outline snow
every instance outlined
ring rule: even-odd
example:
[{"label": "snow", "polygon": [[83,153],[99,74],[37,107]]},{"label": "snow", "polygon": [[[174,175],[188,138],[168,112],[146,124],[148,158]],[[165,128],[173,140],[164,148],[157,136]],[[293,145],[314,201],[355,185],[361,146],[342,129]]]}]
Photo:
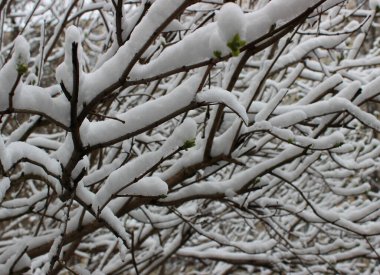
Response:
[{"label": "snow", "polygon": [[[276,115],[269,119],[269,123],[274,126],[281,127],[288,127],[292,125],[294,125],[303,121],[307,119],[307,117],[306,113],[302,110],[293,110],[295,111],[290,111],[283,114]],[[261,109],[264,110],[268,108],[266,108]],[[256,125],[257,121],[255,124]],[[257,125],[256,128],[257,130]]]},{"label": "snow", "polygon": [[277,163],[281,163],[296,156],[304,150],[293,146],[288,148],[279,154],[276,158],[272,159],[268,159],[246,170],[236,174],[232,179],[221,181],[212,181],[199,183],[195,183],[191,185],[182,188],[177,191],[169,193],[166,198],[160,200],[166,202],[171,202],[179,200],[185,197],[195,198],[204,196],[219,195],[224,195],[226,189],[231,188],[236,194],[245,186],[251,183],[251,180],[258,177],[265,171],[270,167],[275,167]]},{"label": "snow", "polygon": [[122,240],[119,238],[118,237],[118,241],[117,243],[120,254],[119,254],[122,261],[126,261],[125,260],[127,256],[127,249],[124,245]]},{"label": "snow", "polygon": [[117,138],[122,137],[126,138],[129,135],[135,135],[139,132],[160,120],[164,119],[171,114],[186,107],[194,101],[197,85],[201,79],[196,75],[185,81],[174,90],[168,94],[157,99],[149,101],[144,104],[135,107],[117,116],[118,119],[126,122],[124,124],[119,121],[112,120],[108,120],[96,122],[92,122],[85,126],[85,131],[81,126],[81,135],[83,144],[93,146],[101,143],[105,143]]},{"label": "snow", "polygon": [[218,33],[225,44],[233,38],[237,34],[239,34],[241,39],[245,39],[245,29],[246,25],[243,11],[242,11],[240,6],[234,3],[229,2],[224,4],[216,16],[216,20],[218,28]]},{"label": "snow", "polygon": [[279,70],[284,68],[288,65],[293,63],[299,60],[306,55],[307,55],[315,49],[323,47],[324,48],[333,48],[345,41],[349,37],[349,33],[357,29],[359,24],[357,21],[352,21],[344,27],[345,32],[339,35],[333,36],[323,36],[309,39],[299,44],[293,48],[290,52],[285,55],[282,55],[272,70]]},{"label": "snow", "polygon": [[56,233],[58,233],[53,243],[50,248],[48,255],[48,261],[45,263],[44,268],[44,272],[47,274],[50,268],[50,264],[54,256],[56,255],[59,257],[61,256],[58,254],[58,250],[59,246],[62,241],[62,235],[58,232]]},{"label": "snow", "polygon": [[175,19],[173,20],[172,20],[168,26],[164,29],[164,32],[170,32],[186,30],[184,26],[181,23],[181,22],[176,19]]},{"label": "snow", "polygon": [[[13,87],[16,83],[18,75],[19,75],[18,71],[27,70],[28,63],[30,54],[29,53],[29,45],[26,41],[22,36],[18,36],[15,41],[14,50],[12,57],[0,70],[0,81],[2,88],[0,94],[0,110],[5,110],[10,107],[9,104],[9,99],[8,99]],[[15,88],[15,93],[21,85],[20,81]]]},{"label": "snow", "polygon": [[7,190],[9,189],[10,185],[10,179],[7,177],[3,177],[5,178],[0,179],[0,202],[2,202],[5,196]]},{"label": "snow", "polygon": [[[130,214],[132,217],[140,222],[147,224],[154,224],[154,227],[157,228],[163,229],[172,227],[181,224],[181,221],[175,214],[171,213],[156,214],[156,213],[149,211],[149,209],[145,207],[142,207],[142,208],[131,211]],[[192,212],[194,212],[189,211],[187,207],[187,209],[182,209],[185,207],[181,207],[177,210],[182,213],[180,214],[186,217],[196,215]]]},{"label": "snow", "polygon": [[40,117],[38,116],[32,116],[29,120],[25,122],[21,125],[14,131],[9,135],[7,140],[5,144],[9,144],[14,141],[19,141],[22,136],[32,127],[36,124]]},{"label": "snow", "polygon": [[16,65],[22,65],[22,64],[27,66],[30,58],[30,48],[29,44],[23,36],[19,36],[15,39],[14,50],[14,57],[11,57],[16,59]]},{"label": "snow", "polygon": [[233,189],[229,188],[225,191],[225,196],[228,198],[233,198],[236,194]]},{"label": "snow", "polygon": [[193,119],[188,118],[174,130],[172,134],[165,142],[158,151],[146,153],[134,159],[118,169],[113,171],[109,176],[104,184],[97,193],[92,203],[95,208],[101,207],[108,202],[112,195],[115,195],[121,192],[123,194],[130,192],[132,193],[129,195],[154,196],[165,194],[169,191],[167,185],[162,179],[155,177],[150,178],[146,177],[141,179],[134,183],[132,182],[134,181],[146,173],[152,167],[161,161],[165,157],[178,150],[186,141],[194,139],[196,134],[196,124]]},{"label": "snow", "polygon": [[94,274],[96,273],[92,273],[86,269],[78,265],[74,265],[76,266],[72,267],[72,270],[78,274],[81,275],[89,275]]},{"label": "snow", "polygon": [[4,169],[7,170],[20,161],[24,159],[29,160],[46,168],[46,170],[54,175],[61,175],[61,169],[60,165],[57,161],[53,159],[44,151],[36,147],[23,142],[14,142],[5,147],[0,150],[3,151],[2,158],[2,164]]},{"label": "snow", "polygon": [[[365,183],[357,187],[351,188],[332,187],[331,187],[334,193],[343,196],[350,196],[362,194],[367,192],[371,190],[371,186],[367,183]],[[359,211],[362,213],[365,213],[361,211]]]},{"label": "snow", "polygon": [[244,122],[247,126],[248,124],[248,117],[244,107],[240,103],[236,97],[230,92],[226,90],[216,87],[203,92],[197,94],[196,99],[197,102],[202,103],[220,103],[224,104],[237,114]]},{"label": "snow", "polygon": [[266,108],[263,108],[255,117],[255,121],[257,121],[259,122],[267,119],[277,106],[283,98],[286,95],[287,91],[286,89],[281,89],[276,95],[272,97],[266,106]]},{"label": "snow", "polygon": [[375,9],[380,8],[380,1],[378,0],[369,0],[369,7],[374,10],[377,10]]},{"label": "snow", "polygon": [[0,162],[2,166],[10,167],[11,166],[9,158],[7,152],[2,135],[0,135],[0,158],[1,162]]},{"label": "snow", "polygon": [[150,196],[154,197],[158,196],[167,195],[168,191],[168,187],[166,183],[159,178],[157,177],[145,177],[143,178],[137,182],[129,186],[122,192],[126,194],[126,195],[137,196]]},{"label": "snow", "polygon": [[228,53],[229,50],[226,43],[223,41],[219,33],[214,31],[210,36],[208,46],[213,52],[213,53],[216,58],[215,54],[219,52],[221,56],[224,54]]},{"label": "snow", "polygon": [[106,222],[115,232],[123,241],[124,245],[128,247],[130,247],[129,241],[130,239],[127,233],[123,223],[117,218],[110,208],[106,207],[100,212],[100,218]]},{"label": "snow", "polygon": [[[271,27],[280,21],[284,22],[300,13],[317,2],[316,0],[299,3],[292,2],[293,6],[281,1],[272,1],[259,10],[244,14],[236,4],[230,3],[225,4],[217,17],[217,22],[209,24],[184,37],[181,41],[165,49],[158,57],[146,64],[142,65],[136,64],[129,75],[131,80],[135,80],[152,77],[165,71],[169,71],[187,65],[197,63],[215,56],[215,51],[220,51],[222,56],[228,54],[229,50],[226,46],[225,42],[231,39],[231,35],[239,34],[241,38],[249,43],[268,33]],[[328,42],[332,44],[329,36],[324,42]],[[344,34],[342,40],[348,37],[350,34]],[[174,55],[178,58],[169,58]]]},{"label": "snow", "polygon": [[26,253],[23,252],[27,249],[25,248],[27,248],[25,244],[20,244],[17,246],[13,246],[12,249],[6,250],[5,252],[1,254],[0,259],[0,263],[4,263],[5,264],[0,264],[0,269],[3,272],[10,274],[12,272],[21,270],[30,266],[31,262],[31,260]]},{"label": "snow", "polygon": [[39,192],[27,198],[19,198],[11,200],[4,201],[3,204],[5,206],[9,208],[16,208],[25,207],[29,207],[33,205],[37,202],[45,199],[47,195],[47,190],[43,190],[45,191]]},{"label": "snow", "polygon": [[[56,150],[62,145],[60,142],[50,139],[42,137],[34,137],[36,138],[31,138],[27,140],[28,143],[32,145],[37,147],[50,149],[52,150]],[[9,139],[6,141],[9,142]]]},{"label": "snow", "polygon": [[298,105],[303,105],[314,102],[314,101],[327,91],[334,88],[341,83],[342,83],[343,79],[341,75],[339,74],[335,74],[324,81],[307,93],[307,95],[305,96],[296,103]]},{"label": "snow", "polygon": [[81,42],[81,35],[80,30],[75,26],[73,25],[66,29],[65,36],[65,40],[64,47],[65,55],[64,62],[59,65],[56,70],[56,79],[59,84],[62,82],[69,94],[72,94],[73,88],[73,48],[74,42],[77,46],[77,56],[79,67],[80,78],[83,83],[84,76],[82,70],[81,71],[82,66],[82,62],[83,56]]},{"label": "snow", "polygon": [[88,157],[86,156],[84,156],[77,164],[72,172],[72,176],[73,178],[77,178],[80,174],[83,171],[87,171],[89,170],[90,162]]},{"label": "snow", "polygon": [[63,143],[58,150],[53,153],[53,157],[55,157],[58,161],[64,165],[69,161],[72,151],[73,153],[74,147],[73,142],[72,135],[71,133],[67,133],[66,137]]},{"label": "snow", "polygon": [[264,253],[277,245],[277,241],[274,239],[271,239],[267,240],[263,240],[248,242],[236,242],[231,244],[236,245],[244,251],[250,254],[255,254]]},{"label": "snow", "polygon": [[[39,39],[30,39],[33,56],[29,56],[29,45],[23,37],[16,38],[13,54],[0,70],[0,111],[4,112],[1,123],[0,166],[4,174],[0,181],[0,221],[9,220],[0,247],[1,270],[8,270],[20,249],[29,248],[16,267],[29,266],[33,254],[33,273],[43,274],[41,267],[57,250],[61,238],[52,227],[67,217],[62,210],[66,205],[56,197],[63,192],[61,184],[62,167],[66,167],[75,151],[70,127],[70,102],[61,92],[60,81],[71,94],[73,77],[72,44],[78,43],[80,68],[79,113],[84,104],[100,101],[90,112],[100,111],[98,117],[88,114],[79,127],[85,155],[76,162],[70,176],[74,179],[84,172],[84,177],[77,183],[74,202],[67,226],[67,241],[88,233],[75,252],[79,258],[88,258],[87,251],[103,251],[91,270],[99,269],[98,273],[133,272],[129,241],[136,236],[136,259],[143,273],[149,274],[171,255],[221,261],[207,271],[217,274],[235,264],[242,264],[248,273],[253,272],[252,264],[274,265],[288,274],[296,270],[286,264],[297,256],[306,263],[317,263],[308,270],[300,264],[299,273],[326,273],[330,265],[341,272],[348,269],[352,255],[377,258],[366,242],[378,243],[380,213],[374,175],[380,166],[380,144],[371,128],[380,132],[379,115],[368,108],[366,102],[379,100],[380,70],[373,67],[380,64],[377,50],[365,56],[361,45],[375,24],[374,12],[365,5],[354,11],[340,5],[319,17],[317,12],[342,0],[329,0],[309,18],[320,22],[312,26],[303,25],[285,48],[287,36],[278,41],[277,47],[269,47],[251,57],[239,75],[231,92],[226,89],[243,55],[224,60],[231,52],[227,44],[237,34],[253,47],[272,28],[278,28],[320,1],[316,0],[261,0],[243,11],[238,5],[217,0],[210,3],[198,2],[180,16],[173,15],[191,2],[183,0],[155,0],[140,22],[147,1],[124,4],[122,23],[124,44],[120,48],[115,39],[112,3],[98,2],[74,7],[70,20],[93,8],[100,9],[88,16],[88,30],[82,35],[79,28],[71,26],[66,29],[63,48],[59,49],[62,38],[53,36],[46,45],[48,49],[56,37],[58,42],[44,61],[43,69],[63,59],[56,72],[57,84],[46,88],[25,84],[36,78],[37,62],[45,53],[34,54]],[[204,111],[212,104],[226,105],[221,123],[212,141],[212,150],[205,159],[205,144],[218,108],[212,105],[210,118]],[[40,231],[33,236],[18,226],[25,223],[38,225],[40,213],[45,215]],[[16,113],[32,114],[31,119],[18,124],[18,117],[6,113],[11,106]],[[21,182],[28,192],[11,192],[11,184]],[[63,13],[58,15],[56,35],[65,22]],[[27,69],[30,62],[32,72],[16,81],[21,70]],[[71,268],[80,274],[89,274],[89,270],[78,265]],[[94,67],[93,55],[104,54]],[[277,61],[273,56],[284,46],[284,51]],[[119,97],[109,104],[103,100],[114,95]],[[263,225],[278,231],[268,234]],[[25,35],[30,38],[32,29],[25,28]],[[11,105],[8,97],[15,86]],[[283,232],[283,243],[275,235]],[[194,230],[189,242],[184,238]],[[219,9],[214,18],[207,16]],[[31,211],[35,214],[22,220]],[[3,45],[4,53],[11,48]],[[290,251],[286,250],[285,243],[289,243]],[[105,23],[109,29],[102,33]],[[46,199],[54,192],[52,201]],[[91,231],[105,227],[109,230]],[[51,4],[53,12],[58,6]]]},{"label": "snow", "polygon": [[85,186],[90,186],[94,184],[95,183],[99,182],[103,179],[107,177],[115,170],[119,168],[122,164],[125,158],[123,155],[121,155],[110,163],[108,164],[104,164],[101,168],[91,172],[90,174],[83,177],[82,182],[83,182]]},{"label": "snow", "polygon": [[[167,16],[171,14],[186,1],[182,0],[162,0],[153,2],[153,3],[146,14],[130,35],[130,39],[117,51],[113,57],[109,59],[97,70],[87,75],[83,87],[85,93],[84,102],[89,102],[98,95],[99,91],[100,92],[113,83],[116,83],[122,75],[126,65],[130,63],[134,56],[154,34],[156,30],[161,24],[165,22]],[[119,60],[123,60],[122,64]]]},{"label": "snow", "polygon": [[315,214],[316,214],[323,219],[329,222],[333,223],[337,222],[340,218],[338,213],[335,212],[330,210],[326,210],[313,203],[312,202],[313,213],[315,210]]},{"label": "snow", "polygon": [[[144,65],[136,64],[132,70],[129,76],[131,80],[137,80],[143,78],[148,78],[160,74],[165,71],[170,71],[183,66],[193,64],[214,56],[214,51],[223,49],[227,52],[222,51],[222,55],[229,53],[228,48],[223,46],[224,44],[219,35],[219,38],[213,35],[216,30],[216,24],[210,24],[191,34],[186,36],[179,42],[167,48],[156,58]],[[209,48],[210,45],[218,48]],[[211,39],[216,39],[213,43]],[[176,58],[171,58],[172,56],[176,56]],[[215,42],[217,46],[214,46]]]},{"label": "snow", "polygon": [[69,103],[63,98],[64,96],[60,96],[52,98],[49,91],[56,91],[55,87],[47,88],[41,88],[36,86],[20,84],[19,87],[21,88],[16,90],[14,98],[14,108],[22,110],[29,110],[33,113],[40,114],[51,118],[56,121],[62,125],[67,126],[69,125]]},{"label": "snow", "polygon": [[275,255],[259,254],[254,254],[252,255],[240,252],[232,252],[220,249],[208,249],[205,251],[198,251],[194,249],[190,248],[182,248],[177,252],[180,256],[187,257],[195,257],[203,259],[208,259],[219,260],[223,259],[232,262],[237,261],[237,262],[241,261],[245,262],[246,261],[253,262],[257,261],[261,263],[270,262],[277,262],[278,260]]}]

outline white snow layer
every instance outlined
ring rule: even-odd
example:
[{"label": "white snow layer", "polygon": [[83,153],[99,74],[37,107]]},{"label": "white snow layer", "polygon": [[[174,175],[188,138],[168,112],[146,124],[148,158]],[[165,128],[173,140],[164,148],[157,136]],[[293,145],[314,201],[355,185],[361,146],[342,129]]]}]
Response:
[{"label": "white snow layer", "polygon": [[201,79],[197,74],[184,82],[168,94],[157,99],[150,101],[131,109],[124,113],[117,116],[118,119],[125,122],[124,124],[119,121],[109,120],[88,123],[84,125],[82,125],[80,130],[83,144],[88,145],[94,145],[107,142],[114,139],[130,135],[149,127],[173,113],[187,106],[194,101],[196,90]]},{"label": "white snow layer", "polygon": [[226,44],[231,38],[237,34],[239,34],[241,39],[245,39],[245,31],[246,23],[244,19],[244,14],[240,7],[237,4],[229,2],[229,3],[224,4],[217,15],[216,20],[217,18],[218,33],[223,40]]},{"label": "white snow layer", "polygon": [[[135,180],[144,175],[152,167],[161,161],[165,157],[180,149],[180,148],[186,141],[195,139],[196,133],[196,124],[193,119],[187,118],[181,125],[176,128],[172,134],[158,150],[144,154],[134,159],[118,169],[112,172],[102,187],[97,193],[93,201],[94,207],[102,207],[110,199],[112,195],[120,194],[125,195],[132,195],[151,196],[160,193],[159,195],[166,194],[167,192],[167,184],[157,178],[146,180],[140,179],[138,183],[130,184]],[[150,185],[151,187],[154,185],[154,189],[150,190],[144,188]]]},{"label": "white snow layer", "polygon": [[[225,43],[234,35],[238,34],[249,43],[266,34],[272,26],[295,17],[317,3],[317,0],[302,1],[293,0],[289,1],[272,1],[259,10],[244,14],[236,4],[228,3],[223,6],[218,16],[217,22],[209,24],[184,37],[181,41],[167,48],[156,58],[152,60],[147,64],[135,64],[128,76],[130,81],[151,77],[187,65],[207,60],[213,57],[216,50],[221,51],[222,55],[228,54],[229,50]],[[85,82],[83,86],[85,102],[89,102],[103,90],[120,79],[125,69],[132,60],[135,54],[142,48],[149,38],[172,12],[186,1],[180,0],[162,0],[155,1],[140,23],[133,31],[129,40],[116,52],[114,56],[105,62],[98,70],[86,75]]]},{"label": "white snow layer", "polygon": [[215,87],[205,91],[197,94],[196,99],[197,102],[204,103],[221,103],[227,106],[233,111],[243,120],[246,125],[248,125],[248,117],[244,107],[240,103],[238,99],[230,92],[221,88],[217,87]]},{"label": "white snow layer", "polygon": [[158,196],[167,195],[168,191],[168,187],[166,183],[159,178],[157,177],[145,177],[143,178],[137,182],[129,186],[125,189],[125,195],[140,196]]}]

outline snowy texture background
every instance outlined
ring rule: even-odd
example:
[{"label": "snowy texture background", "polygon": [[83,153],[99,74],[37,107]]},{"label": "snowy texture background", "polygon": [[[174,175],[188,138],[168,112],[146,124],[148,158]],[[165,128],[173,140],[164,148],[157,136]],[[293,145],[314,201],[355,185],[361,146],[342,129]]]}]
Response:
[{"label": "snowy texture background", "polygon": [[78,0],[52,1],[47,0],[9,1],[0,2],[0,68],[0,271],[5,273],[50,274],[277,274],[380,274],[380,192],[379,173],[380,157],[379,122],[380,78],[379,1],[307,0],[247,0],[243,1],[149,0],[128,1]]}]

